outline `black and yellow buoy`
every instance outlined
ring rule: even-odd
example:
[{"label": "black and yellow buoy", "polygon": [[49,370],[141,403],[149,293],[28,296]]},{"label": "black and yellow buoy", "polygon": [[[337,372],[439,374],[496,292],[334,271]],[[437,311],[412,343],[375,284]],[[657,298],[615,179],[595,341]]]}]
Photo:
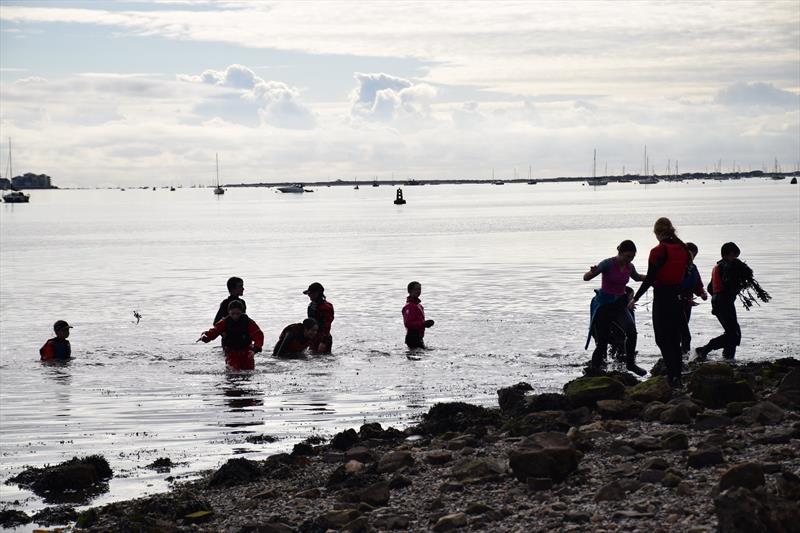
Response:
[{"label": "black and yellow buoy", "polygon": [[401,188],[396,189],[396,199],[394,200],[394,204],[397,205],[402,205],[406,204],[406,200],[403,197],[403,192]]}]

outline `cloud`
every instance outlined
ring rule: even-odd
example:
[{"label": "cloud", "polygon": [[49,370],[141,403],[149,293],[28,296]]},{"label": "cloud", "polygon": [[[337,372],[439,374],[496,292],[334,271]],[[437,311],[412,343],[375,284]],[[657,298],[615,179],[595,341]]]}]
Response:
[{"label": "cloud", "polygon": [[423,117],[429,114],[430,106],[437,93],[436,89],[429,84],[421,83],[416,84],[406,79],[383,73],[358,73],[354,76],[358,84],[351,97],[352,106],[351,113],[353,117],[379,121],[390,121],[400,116],[405,117]]},{"label": "cloud", "polygon": [[739,82],[720,90],[714,99],[715,103],[730,106],[771,106],[790,109],[800,109],[800,94],[778,88],[770,83],[759,82],[749,83]]},{"label": "cloud", "polygon": [[250,125],[260,122],[274,127],[290,129],[310,129],[316,126],[316,120],[312,111],[299,101],[299,90],[282,82],[265,80],[256,75],[250,68],[236,63],[221,71],[210,69],[198,75],[178,75],[178,79],[185,82],[198,83],[224,88],[233,89],[235,93],[222,93],[198,106],[198,111],[205,115],[210,114],[229,119],[233,118]]}]

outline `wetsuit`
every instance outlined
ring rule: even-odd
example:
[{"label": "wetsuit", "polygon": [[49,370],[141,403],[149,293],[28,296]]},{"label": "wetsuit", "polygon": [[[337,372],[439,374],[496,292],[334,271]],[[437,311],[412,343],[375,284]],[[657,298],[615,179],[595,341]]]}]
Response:
[{"label": "wetsuit", "polygon": [[681,299],[683,306],[685,321],[683,325],[681,336],[681,347],[684,354],[689,352],[692,338],[689,326],[693,306],[695,305],[694,300],[694,296],[701,296],[703,293],[703,283],[696,265],[692,264],[688,274],[682,283],[681,290]]},{"label": "wetsuit", "polygon": [[611,257],[597,264],[597,272],[602,274],[601,287],[592,301],[590,334],[595,337],[596,347],[592,356],[592,366],[600,366],[605,362],[608,349],[608,345],[612,326],[619,328],[625,337],[625,346],[626,362],[635,362],[635,355],[638,335],[633,314],[627,309],[628,299],[626,291],[626,286],[631,276],[638,278],[639,276],[633,264],[628,264],[621,268],[616,257]]},{"label": "wetsuit", "polygon": [[650,251],[647,274],[635,296],[636,301],[652,286],[654,290],[652,305],[652,317],[656,343],[660,349],[667,371],[667,376],[673,380],[680,380],[682,364],[681,337],[685,320],[683,305],[680,298],[681,286],[690,263],[689,254],[684,245],[676,240],[664,240]]},{"label": "wetsuit", "polygon": [[224,350],[227,365],[236,370],[247,370],[255,368],[253,347],[259,352],[263,346],[264,338],[263,333],[255,322],[244,313],[238,320],[234,320],[229,316],[221,320],[212,328],[203,334],[209,341],[214,339],[223,334],[226,339]]},{"label": "wetsuit", "polygon": [[278,341],[273,350],[273,356],[280,357],[284,357],[302,354],[311,344],[313,340],[305,338],[305,329],[302,323],[297,323],[286,326],[281,333]]},{"label": "wetsuit", "polygon": [[[318,301],[313,301],[309,303],[307,311],[308,317],[313,319],[317,322],[319,329],[319,333],[311,341],[309,346],[312,351],[319,352],[330,353],[332,346],[331,326],[334,319],[334,308],[332,304],[323,297]],[[328,347],[324,350],[320,350],[318,346],[323,343]]]},{"label": "wetsuit", "polygon": [[69,340],[56,337],[48,340],[40,349],[40,357],[42,361],[57,360],[69,360],[71,357],[71,345]]},{"label": "wetsuit", "polygon": [[403,308],[402,313],[405,326],[407,330],[405,342],[409,348],[425,348],[423,339],[425,334],[426,324],[424,308],[419,298],[408,296],[406,305]]},{"label": "wetsuit", "polygon": [[[237,300],[242,303],[242,312],[246,314],[246,304],[244,300],[240,297],[234,296],[232,295],[222,301],[217,312],[213,321],[215,325],[220,321],[228,316],[228,307],[231,301]],[[221,338],[222,347],[226,347],[226,335],[222,333]]]},{"label": "wetsuit", "polygon": [[752,271],[741,261],[736,259],[732,261],[720,260],[713,269],[711,285],[712,293],[712,312],[717,318],[724,330],[723,334],[711,340],[702,350],[705,354],[716,349],[723,349],[723,358],[734,359],[737,347],[741,341],[741,332],[735,304],[737,296],[742,287],[743,280],[753,275]]}]

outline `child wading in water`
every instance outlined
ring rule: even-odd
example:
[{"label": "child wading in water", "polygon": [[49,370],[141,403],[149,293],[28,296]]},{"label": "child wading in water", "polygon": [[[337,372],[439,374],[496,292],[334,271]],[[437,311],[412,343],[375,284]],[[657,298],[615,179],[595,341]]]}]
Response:
[{"label": "child wading in water", "polygon": [[200,339],[203,343],[207,343],[225,333],[225,341],[224,350],[227,365],[236,370],[248,370],[255,369],[254,354],[262,351],[264,336],[258,325],[244,313],[244,305],[239,300],[232,300],[228,306],[228,316],[216,323],[214,327],[203,333]]},{"label": "child wading in water", "polygon": [[700,347],[695,350],[698,361],[704,361],[710,352],[719,349],[723,349],[723,356],[726,360],[733,361],[741,339],[741,331],[738,321],[735,303],[738,296],[748,311],[757,300],[767,303],[772,297],[764,291],[753,277],[753,272],[745,263],[738,259],[741,251],[734,242],[727,242],[721,248],[721,254],[722,258],[712,270],[712,279],[709,285],[709,291],[712,295],[712,312],[717,318],[724,330],[723,334],[709,341],[707,345]]},{"label": "child wading in water", "polygon": [[405,341],[406,345],[411,349],[420,348],[426,348],[423,340],[425,333],[425,329],[432,327],[435,321],[425,319],[425,313],[420,298],[422,288],[419,282],[413,281],[408,284],[407,290],[409,295],[406,303],[402,310],[404,324],[407,330]]},{"label": "child wading in water", "polygon": [[691,334],[689,326],[693,306],[697,305],[694,300],[695,295],[701,297],[704,301],[708,299],[708,295],[704,287],[698,270],[694,261],[698,253],[698,248],[694,243],[690,242],[685,245],[691,255],[692,263],[685,279],[682,284],[682,291],[680,297],[684,306],[685,321],[681,336],[681,341],[682,353],[685,355],[689,353],[691,349]]},{"label": "child wading in water", "polygon": [[71,327],[65,320],[59,320],[55,322],[53,327],[56,337],[50,339],[40,348],[40,356],[42,361],[61,360],[69,360],[71,357],[71,345],[68,339]]}]

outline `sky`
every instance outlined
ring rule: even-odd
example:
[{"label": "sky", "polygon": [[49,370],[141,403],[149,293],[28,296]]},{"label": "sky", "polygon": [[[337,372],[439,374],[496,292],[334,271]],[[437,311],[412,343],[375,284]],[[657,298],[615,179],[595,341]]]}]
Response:
[{"label": "sky", "polygon": [[60,186],[208,184],[214,180],[214,153],[219,153],[222,183],[391,178],[469,178],[514,177],[591,176],[593,151],[597,150],[597,174],[643,171],[645,144],[655,173],[664,173],[678,161],[680,172],[724,170],[773,168],[776,157],[784,171],[800,166],[800,1],[706,1],[350,2],[159,0],[144,1],[0,0],[0,169],[5,174],[9,136],[12,140],[14,173],[47,173]]}]

